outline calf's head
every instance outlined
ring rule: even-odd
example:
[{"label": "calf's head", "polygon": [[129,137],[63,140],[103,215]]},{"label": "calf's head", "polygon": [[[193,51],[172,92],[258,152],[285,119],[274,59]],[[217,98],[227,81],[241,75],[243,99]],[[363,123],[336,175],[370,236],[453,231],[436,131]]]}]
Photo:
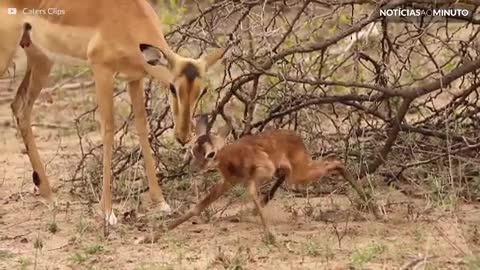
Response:
[{"label": "calf's head", "polygon": [[202,172],[216,167],[218,163],[216,158],[218,152],[225,146],[225,139],[231,131],[231,126],[228,124],[221,128],[215,133],[213,133],[207,130],[208,120],[208,115],[201,115],[197,120],[195,126],[195,135],[188,147],[187,154],[186,152],[185,160],[190,160],[190,166],[192,171]]}]

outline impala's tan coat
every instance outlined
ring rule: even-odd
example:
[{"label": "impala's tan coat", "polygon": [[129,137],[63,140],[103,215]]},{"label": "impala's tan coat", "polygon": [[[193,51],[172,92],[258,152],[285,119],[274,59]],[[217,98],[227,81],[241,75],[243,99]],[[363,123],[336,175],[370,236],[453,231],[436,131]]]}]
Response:
[{"label": "impala's tan coat", "polygon": [[[112,210],[110,185],[113,136],[113,77],[120,73],[128,80],[129,92],[135,117],[135,124],[143,154],[151,199],[161,205],[161,210],[170,211],[156,178],[153,158],[148,140],[148,131],[143,98],[143,79],[147,74],[168,85],[170,92],[170,103],[174,117],[176,138],[178,142],[184,144],[190,140],[191,120],[199,97],[203,90],[202,79],[210,66],[216,62],[223,56],[224,50],[220,49],[196,59],[185,58],[173,52],[166,42],[162,33],[157,15],[146,0],[9,0],[0,2],[0,75],[4,74],[9,66],[21,40],[24,45],[27,38],[30,42],[24,47],[27,57],[27,70],[24,78],[11,105],[33,169],[32,177],[42,196],[48,200],[52,200],[52,192],[41,160],[35,142],[31,127],[31,113],[33,105],[41,90],[46,84],[53,62],[87,62],[92,69],[95,82],[98,107],[100,113],[103,139],[103,190],[101,204],[110,223],[117,223]],[[64,15],[31,15],[50,8],[63,11]],[[7,8],[17,8],[17,15],[7,15]]]},{"label": "impala's tan coat", "polygon": [[192,141],[190,158],[193,169],[200,170],[215,168],[220,172],[222,177],[221,181],[215,185],[207,196],[202,201],[186,214],[173,221],[167,228],[173,229],[195,215],[199,215],[203,210],[233,186],[240,184],[245,185],[254,202],[266,231],[270,232],[261,209],[274,194],[269,193],[269,198],[264,199],[262,204],[258,198],[257,186],[274,179],[275,173],[281,171],[278,181],[285,181],[290,184],[300,184],[304,185],[321,178],[333,172],[343,172],[343,164],[339,161],[316,161],[312,160],[301,138],[295,132],[287,130],[271,130],[253,135],[247,135],[230,144],[223,146],[224,138],[228,133],[228,129],[222,129],[219,135],[213,135],[206,131],[207,116],[204,116],[198,120],[196,129],[197,137]]}]

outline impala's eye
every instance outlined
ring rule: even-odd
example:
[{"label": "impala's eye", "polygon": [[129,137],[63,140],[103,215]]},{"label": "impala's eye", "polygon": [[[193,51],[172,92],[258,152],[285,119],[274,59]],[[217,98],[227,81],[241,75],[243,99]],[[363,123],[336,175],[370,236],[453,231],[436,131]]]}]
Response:
[{"label": "impala's eye", "polygon": [[169,87],[170,91],[172,94],[172,95],[176,96],[176,89],[174,85],[172,84],[170,84]]},{"label": "impala's eye", "polygon": [[214,158],[216,153],[215,152],[211,152],[207,154],[206,157],[208,159],[213,159]]}]

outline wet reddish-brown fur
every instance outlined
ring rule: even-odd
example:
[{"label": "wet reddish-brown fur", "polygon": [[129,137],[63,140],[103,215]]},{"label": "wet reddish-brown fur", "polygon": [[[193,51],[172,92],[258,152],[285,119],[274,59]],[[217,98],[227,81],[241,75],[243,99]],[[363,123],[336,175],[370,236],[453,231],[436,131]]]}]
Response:
[{"label": "wet reddish-brown fur", "polygon": [[[334,172],[340,172],[344,170],[343,163],[337,160],[329,161],[313,161],[300,136],[290,130],[270,130],[258,134],[245,136],[225,146],[221,143],[214,144],[214,142],[224,141],[218,136],[207,133],[205,128],[199,128],[204,132],[197,133],[197,137],[192,146],[192,164],[197,164],[200,170],[213,166],[219,171],[222,177],[219,183],[215,185],[207,196],[191,210],[171,223],[168,228],[173,229],[194,216],[198,215],[207,207],[233,186],[240,184],[245,185],[257,209],[266,233],[270,232],[261,208],[267,203],[270,198],[265,199],[261,202],[258,198],[257,187],[266,182],[273,180],[277,171],[282,170],[281,181],[276,186],[284,181],[291,184],[306,184]],[[210,152],[216,158],[207,158]],[[202,125],[201,120],[196,125]],[[210,136],[206,141],[204,136]],[[275,191],[269,193],[271,197]]]},{"label": "wet reddish-brown fur", "polygon": [[307,150],[301,138],[295,132],[287,130],[272,130],[253,135],[247,135],[232,143],[224,147],[218,152],[217,157],[219,162],[218,169],[224,177],[229,179],[229,181],[237,183],[248,181],[247,177],[252,175],[255,171],[257,167],[267,164],[272,163],[276,169],[288,167],[288,162],[292,168],[291,170],[295,172],[299,175],[310,162],[310,157],[307,153]]}]

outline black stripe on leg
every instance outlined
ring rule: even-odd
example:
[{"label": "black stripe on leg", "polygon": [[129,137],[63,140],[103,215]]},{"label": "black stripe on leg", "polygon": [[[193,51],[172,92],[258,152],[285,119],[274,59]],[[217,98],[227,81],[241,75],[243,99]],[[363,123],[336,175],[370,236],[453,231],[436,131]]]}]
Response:
[{"label": "black stripe on leg", "polygon": [[32,28],[32,27],[29,23],[25,23],[24,26],[24,31],[20,41],[20,43],[19,45],[23,48],[29,47],[31,44],[31,40],[30,35],[29,33]]},{"label": "black stripe on leg", "polygon": [[35,170],[32,174],[33,184],[34,182],[35,186],[39,187],[39,186],[41,182],[40,178],[37,172]]},{"label": "black stripe on leg", "polygon": [[29,31],[33,28],[32,27],[30,23],[24,23],[24,31]]}]

